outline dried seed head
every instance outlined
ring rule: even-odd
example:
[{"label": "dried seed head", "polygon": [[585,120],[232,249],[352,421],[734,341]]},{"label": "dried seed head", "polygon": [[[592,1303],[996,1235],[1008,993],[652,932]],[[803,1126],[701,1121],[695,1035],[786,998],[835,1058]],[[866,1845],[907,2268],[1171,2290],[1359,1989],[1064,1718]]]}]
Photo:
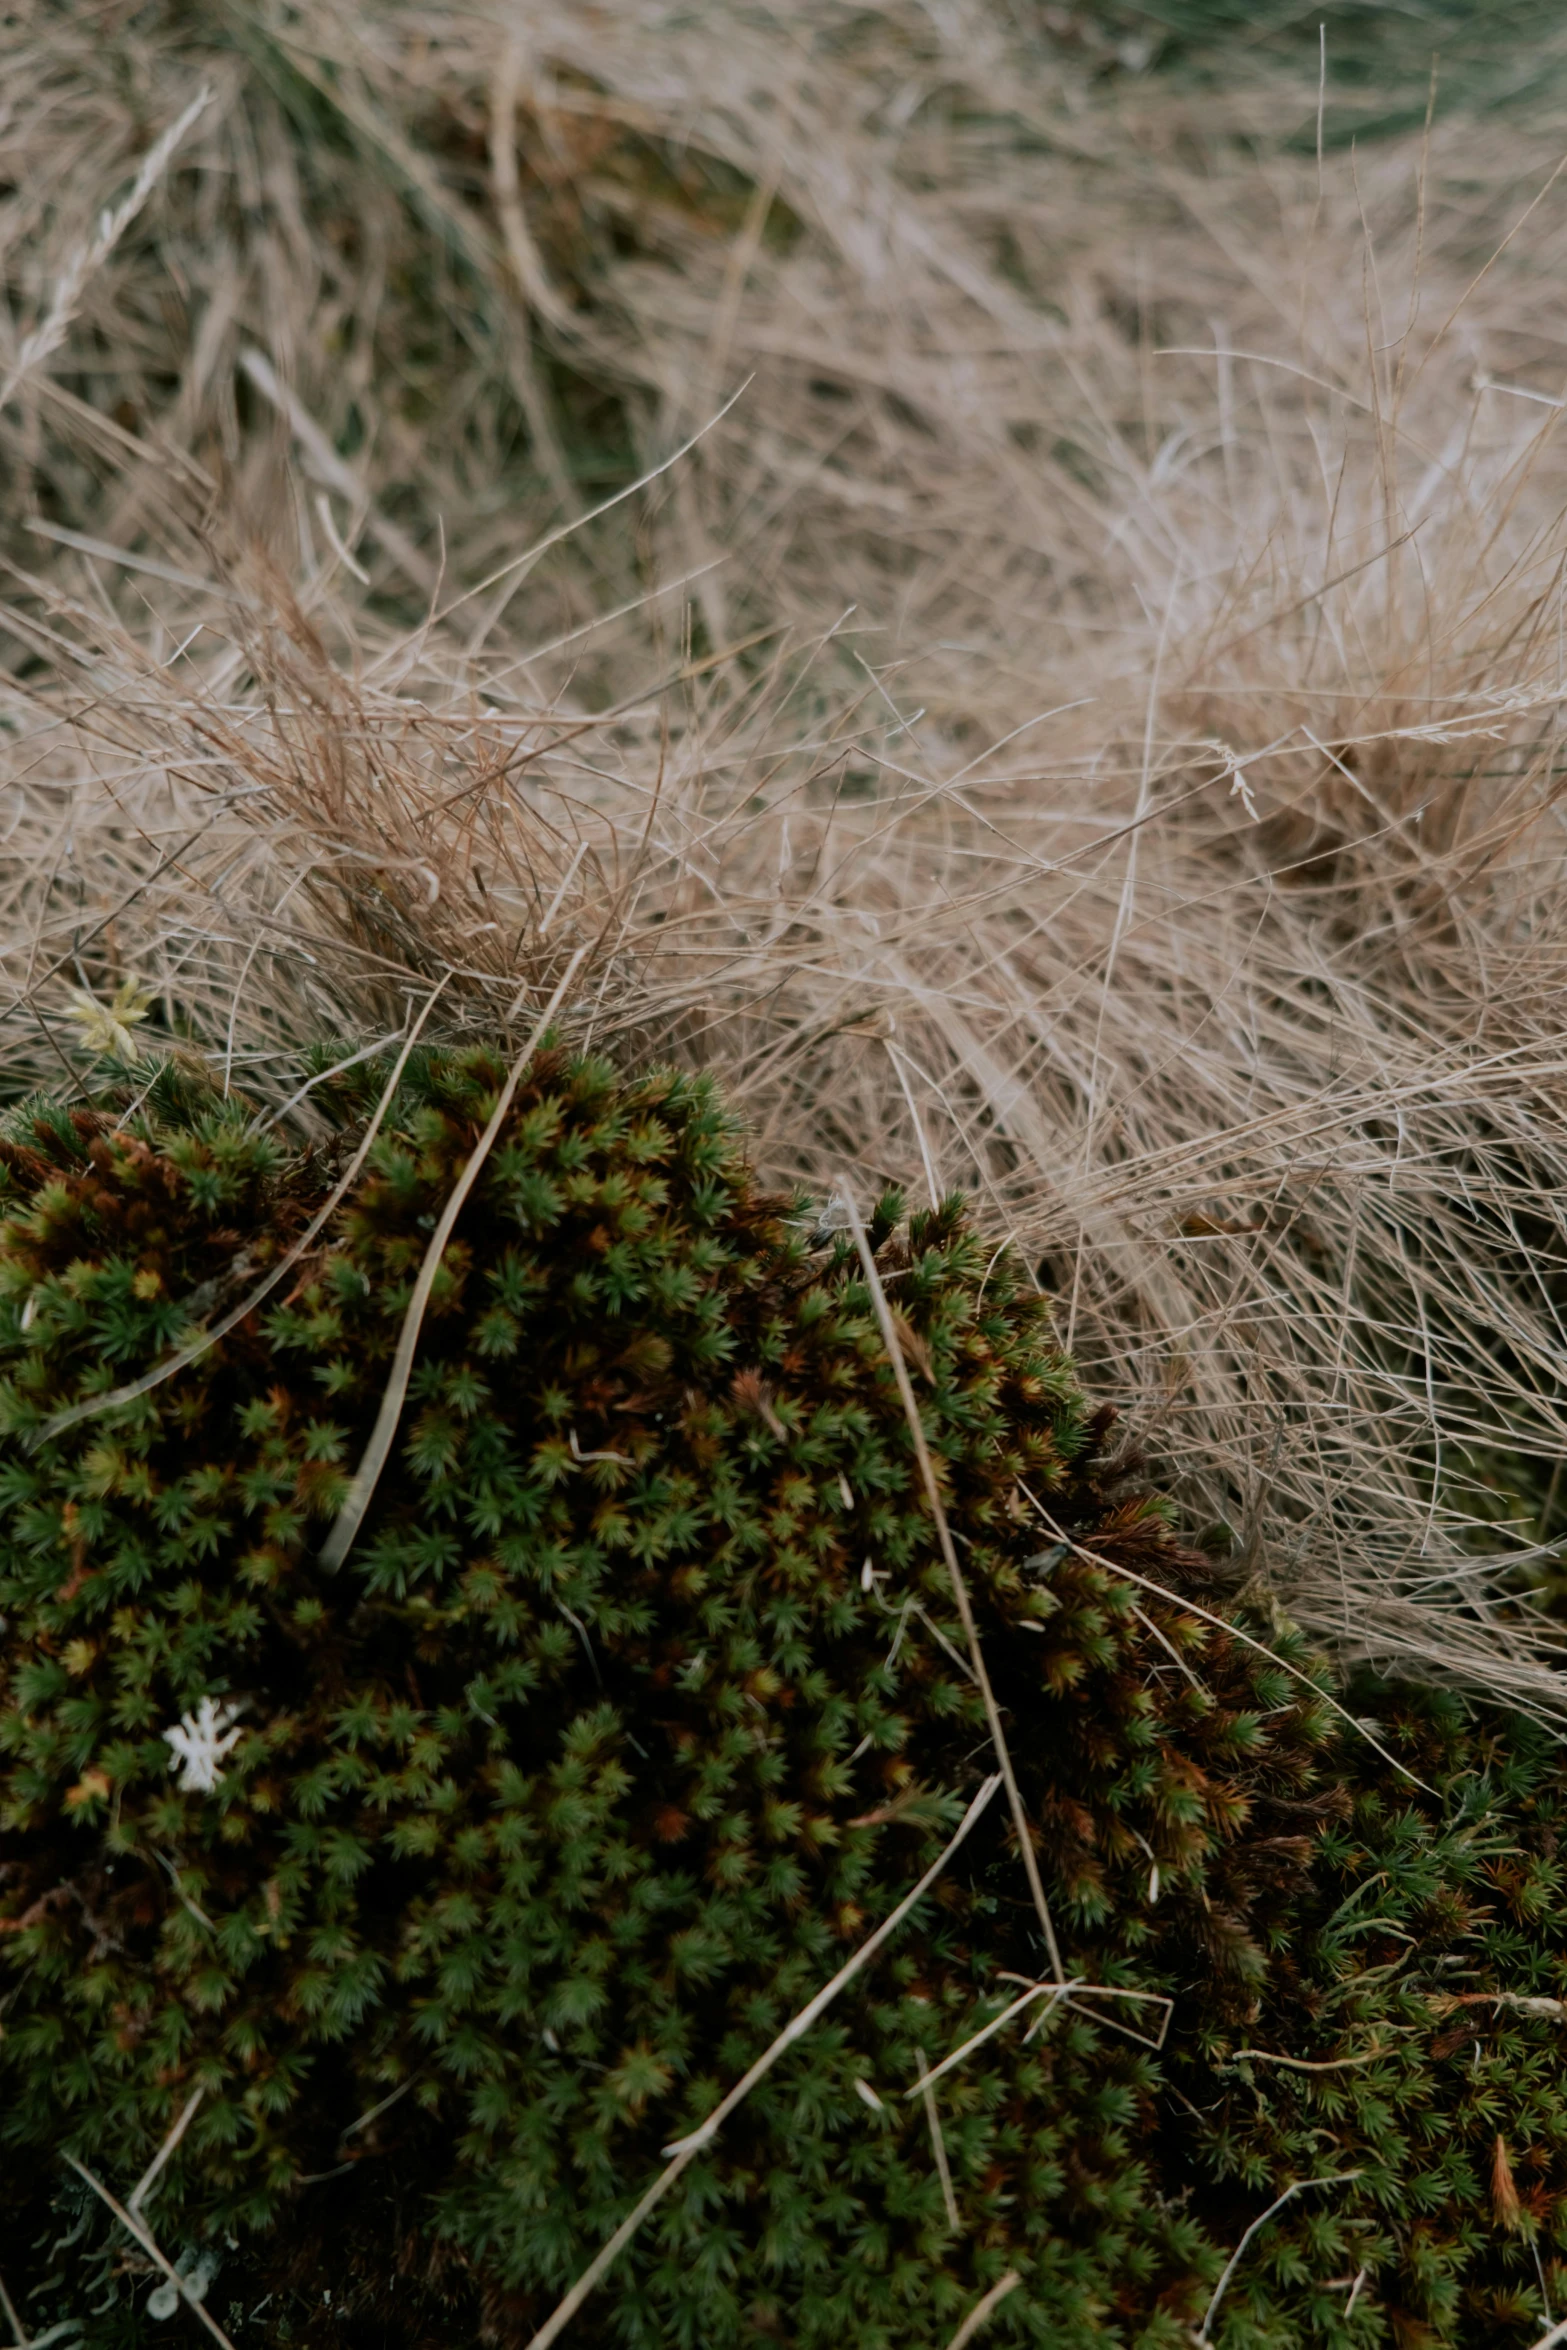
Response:
[{"label": "dried seed head", "polygon": [[1493,2212],[1498,2225],[1509,2231],[1517,2231],[1522,2219],[1522,2205],[1517,2191],[1505,2138],[1499,2133],[1495,2141],[1491,2182]]}]

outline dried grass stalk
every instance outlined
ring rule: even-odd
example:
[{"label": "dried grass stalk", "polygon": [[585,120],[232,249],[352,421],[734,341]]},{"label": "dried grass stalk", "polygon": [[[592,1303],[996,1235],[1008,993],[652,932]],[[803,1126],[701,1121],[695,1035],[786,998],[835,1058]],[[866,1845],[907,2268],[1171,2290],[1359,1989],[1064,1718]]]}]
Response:
[{"label": "dried grass stalk", "polygon": [[842,1969],[792,2018],[695,2132],[666,2149],[667,2165],[529,2343],[526,2350],[549,2350],[667,2191],[783,2054],[801,2038],[890,1938],[934,1882],[985,1812],[1002,1782],[998,1774],[982,1783],[949,1842],[907,1895],[856,1950]]}]

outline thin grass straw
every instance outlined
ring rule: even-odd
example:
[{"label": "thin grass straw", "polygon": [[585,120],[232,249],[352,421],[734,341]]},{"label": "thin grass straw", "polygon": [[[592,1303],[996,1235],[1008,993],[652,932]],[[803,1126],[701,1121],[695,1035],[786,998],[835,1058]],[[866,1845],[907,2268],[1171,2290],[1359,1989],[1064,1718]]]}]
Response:
[{"label": "thin grass straw", "polygon": [[[327,490],[335,490],[363,520],[391,559],[421,594],[433,598],[439,590],[440,573],[400,528],[380,511],[354,472],[338,454],[331,441],[290,388],[280,382],[269,360],[255,347],[242,348],[239,363],[248,378],[288,424],[315,475]],[[352,569],[360,569],[342,550]]]},{"label": "thin grass straw", "polygon": [[302,1084],[275,1110],[261,1114],[256,1122],[258,1131],[266,1126],[280,1126],[317,1086],[380,1054],[397,1041],[399,1030],[392,1030],[340,1059]]},{"label": "thin grass straw", "polygon": [[1020,2272],[1013,2270],[1007,2272],[981,2299],[962,2322],[948,2345],[948,2350],[963,2350],[989,2320],[998,2306],[1022,2281]]},{"label": "thin grass straw", "polygon": [[418,2086],[423,2073],[416,2072],[344,2127],[339,2136],[339,2145],[368,2126]]},{"label": "thin grass straw", "polygon": [[1005,2025],[1040,1998],[1052,1995],[1055,2002],[1076,1986],[1075,1982],[1061,1983],[1035,1983],[987,2024],[963,2042],[930,2071],[922,2073],[920,2080],[903,2094],[907,2098],[924,2093],[945,2075],[963,2062],[975,2050],[1003,2029]]},{"label": "thin grass straw", "polygon": [[[1071,1998],[1064,2003],[1077,2016],[1129,2039],[1136,2045],[1156,2052],[1162,2048],[1174,2010],[1174,2000],[1165,2002],[1158,2038],[1135,2030],[1110,2013],[1097,2011],[1081,2005],[1078,1998]],[[1084,1998],[1100,1994],[1100,1986],[1085,1986],[1080,1996]],[[1033,2037],[1037,2024],[1025,2036],[1025,2041]],[[1111,1997],[1126,1996],[1112,1991],[1103,1995]],[[1043,2014],[1039,2021],[1048,2020]]]},{"label": "thin grass straw", "polygon": [[939,1876],[985,1812],[1003,1780],[996,1773],[981,1785],[949,1843],[910,1891],[829,1983],[793,2018],[697,2130],[665,2149],[669,2163],[528,2344],[525,2350],[548,2350],[677,2178],[787,2049],[800,2039],[891,1936]]},{"label": "thin grass straw", "polygon": [[530,570],[544,554],[582,528],[600,519],[683,461],[708,433],[715,429],[750,388],[752,378],[747,376],[727,400],[670,455],[590,510],[553,529],[531,547],[452,600],[434,616],[444,623],[456,610],[520,570]]},{"label": "thin grass straw", "polygon": [[205,2094],[204,2087],[198,2086],[188,2100],[128,2199],[127,2210],[133,2214],[138,2214],[166,2165],[179,2145]]},{"label": "thin grass straw", "polygon": [[961,2229],[961,2216],[956,2198],[933,2085],[933,2077],[920,2057],[919,2062],[919,2078],[913,2091],[905,2094],[918,2094],[922,2100],[948,2224],[955,2236]]},{"label": "thin grass straw", "polygon": [[0,2277],[0,2305],[14,2334],[15,2350],[29,2350],[29,2338],[22,2324],[2,2277]]},{"label": "thin grass straw", "polygon": [[967,1588],[949,1528],[898,1334],[847,1176],[839,1179],[838,1193],[846,1211],[913,1442],[924,1488],[968,1643],[972,1670],[983,1699],[991,1739],[1007,1792],[1023,1864],[1054,1976],[1061,1978],[1065,1970],[1035,1854],[1031,1827],[1011,1762],[1003,1725],[988,1674]]},{"label": "thin grass straw", "polygon": [[[1065,1996],[1066,2003],[1076,2014],[1121,2033],[1138,2044],[1159,2051],[1164,2047],[1177,2002],[1169,1995],[1123,1987],[1107,1986],[1085,1982],[1074,1986]],[[1087,1998],[1155,2005],[1163,2011],[1157,2036],[1151,2039],[1107,2015],[1096,2014],[1078,2003]],[[1048,2016],[1042,2014],[1025,2036],[1025,2041],[1033,2037]]]},{"label": "thin grass straw", "polygon": [[88,1398],[53,1416],[24,1440],[29,1451],[96,1414],[137,1400],[197,1360],[256,1309],[317,1239],[364,1166],[425,1023],[448,981],[444,976],[426,998],[399,1053],[376,1108],[349,1165],[307,1229],[241,1303],[174,1354],[136,1380],[100,1396]]},{"label": "thin grass straw", "polygon": [[940,1206],[940,1191],[920,1112],[904,1064],[904,1059],[889,1037],[883,1040],[887,1056],[908,1108],[911,1124],[925,1173],[929,1200],[933,1212]]},{"label": "thin grass straw", "polygon": [[1262,2228],[1297,2195],[1312,2189],[1350,2182],[1362,2176],[1363,2172],[1357,2169],[1350,2172],[1294,2182],[1262,2213],[1248,2226],[1222,2272],[1194,2340],[1204,2350],[1210,2341],[1212,2323],[1235,2271],[1249,2245]]},{"label": "thin grass straw", "polygon": [[175,2287],[179,2297],[221,2346],[221,2350],[236,2350],[228,2335],[189,2289],[187,2282],[169,2260],[140,2216],[132,2213],[75,2157],[67,2153],[63,2158],[102,2200]]},{"label": "thin grass straw", "polygon": [[521,1079],[588,952],[583,946],[573,954],[501,1088],[487,1124],[455,1184],[431,1238],[405,1315],[393,1364],[376,1421],[345,1500],[319,1555],[323,1568],[333,1571],[342,1565],[366,1513],[394,1441],[408,1387],[423,1321],[445,1251],[458,1219],[502,1127]]},{"label": "thin grass straw", "polygon": [[1238,2064],[1244,2061],[1263,2061],[1306,2073],[1322,2073],[1359,2066],[1376,2061],[1387,2051],[1374,2049],[1329,2060],[1305,2060],[1287,2054],[1248,2047],[1243,2047],[1232,2052],[1225,2062],[1229,2064]]},{"label": "thin grass straw", "polygon": [[1221,1631],[1247,1645],[1310,1690],[1313,1695],[1335,1712],[1402,1776],[1430,1795],[1436,1792],[1386,1749],[1363,1723],[1306,1674],[1232,1622],[1213,1613],[1190,1597],[1178,1594],[1113,1559],[1095,1555],[1069,1537],[1019,1477],[1017,1483],[1046,1526],[1079,1557],[1098,1570],[1135,1583],[1183,1611],[1196,1614]]}]

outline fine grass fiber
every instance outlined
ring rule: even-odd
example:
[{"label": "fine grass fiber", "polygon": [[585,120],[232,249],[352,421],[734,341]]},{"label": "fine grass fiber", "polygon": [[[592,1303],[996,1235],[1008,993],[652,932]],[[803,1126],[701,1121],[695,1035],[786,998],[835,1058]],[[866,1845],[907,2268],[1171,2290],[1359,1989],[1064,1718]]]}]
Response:
[{"label": "fine grass fiber", "polygon": [[[525,17],[385,8],[35,4],[6,19],[4,269],[3,1060],[8,1091],[80,1088],[114,1038],[72,994],[124,1001],[139,1039],[194,1057],[309,1140],[306,1048],[323,1032],[374,1047],[427,1005],[432,1040],[520,1042],[574,951],[587,950],[565,1029],[638,1067],[661,1055],[721,1073],[767,1182],[965,1191],[1031,1269],[1089,1386],[1120,1401],[1183,1520],[1234,1583],[1263,1582],[1340,1662],[1438,1676],[1560,1720],[1551,1617],[1561,1525],[1567,956],[1559,738],[1563,632],[1562,348],[1548,300],[1565,260],[1549,30],[1502,113],[1437,80],[1428,126],[1346,146],[1358,102],[1266,43],[1208,41],[1202,75],[1086,13],[983,4],[530,7]],[[137,166],[207,92],[132,215]]]}]

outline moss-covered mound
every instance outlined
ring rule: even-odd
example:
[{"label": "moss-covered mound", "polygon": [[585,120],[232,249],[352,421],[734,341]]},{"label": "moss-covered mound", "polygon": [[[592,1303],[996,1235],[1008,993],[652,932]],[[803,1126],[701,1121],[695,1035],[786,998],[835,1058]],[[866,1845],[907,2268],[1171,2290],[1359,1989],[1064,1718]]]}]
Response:
[{"label": "moss-covered mound", "polygon": [[[362,1178],[272,1296],[171,1379],[60,1429],[57,1414],[131,1381],[246,1296],[329,1195],[341,1153],[289,1154],[242,1111],[161,1079],[137,1108],[17,1116],[0,1151],[0,2196],[13,2219],[0,2267],[29,2329],[121,2346],[196,2327],[79,2167],[123,2200],[201,2089],[144,2214],[236,2343],[525,2341],[689,2132],[938,1856],[995,1758],[895,1382],[854,1248],[803,1205],[760,1197],[709,1088],[546,1052],[534,1062],[446,1250],[390,1459],[343,1566],[319,1558],[378,1410],[429,1235],[493,1107],[505,1066],[483,1051],[413,1062]],[[1050,1970],[1004,1802],[994,1804],[902,1929],[692,2164],[570,2327],[573,2344],[940,2346],[1009,2272],[986,2342],[1188,2344],[1251,2223],[1300,2188],[1243,2246],[1207,2330],[1214,2343],[1530,2343],[1567,2292],[1556,2264],[1567,2150],[1559,1836],[1567,1773],[1539,1734],[1430,1696],[1378,1697],[1378,1735],[1420,1783],[1341,1723],[1291,1628],[1223,1593],[1116,1467],[1023,1271],[947,1208],[907,1218],[889,1197],[871,1223],[1076,1992],[1039,1998],[945,2073],[932,2092],[945,2181],[920,2080]],[[358,1070],[318,1088],[350,1139],[385,1075]]]}]

